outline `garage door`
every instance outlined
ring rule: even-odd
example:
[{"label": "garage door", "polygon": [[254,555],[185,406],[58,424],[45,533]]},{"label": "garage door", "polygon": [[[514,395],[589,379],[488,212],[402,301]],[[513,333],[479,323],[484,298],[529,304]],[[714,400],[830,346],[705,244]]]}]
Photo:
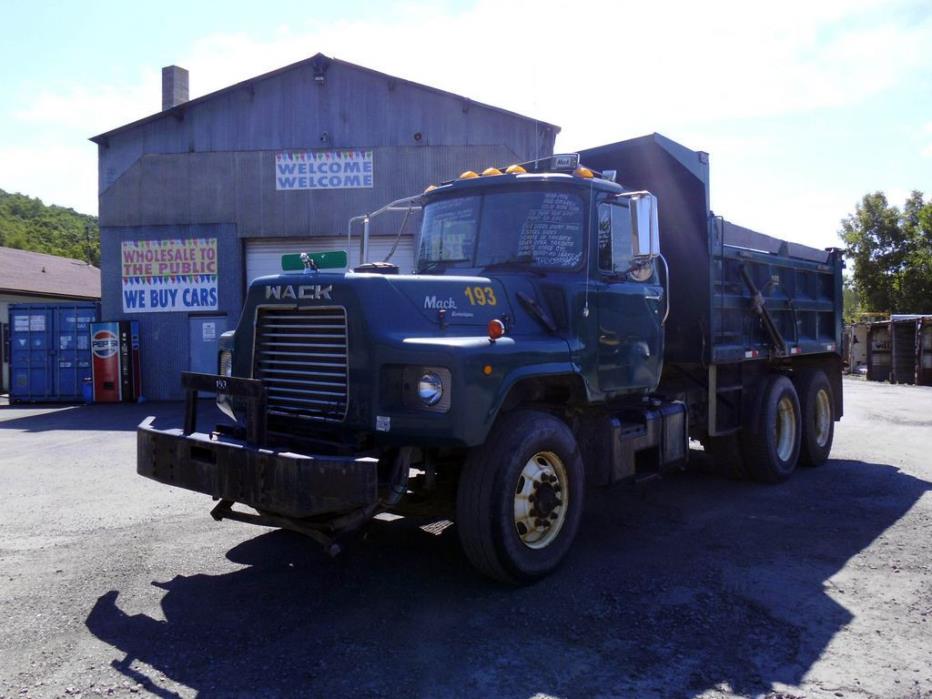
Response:
[{"label": "garage door", "polygon": [[[347,249],[347,236],[328,237],[248,240],[246,244],[246,270],[247,284],[257,277],[282,273],[281,262],[282,255],[300,252],[321,252]],[[405,235],[400,238],[396,251],[390,261],[399,266],[400,273],[411,273],[414,268],[413,236]],[[396,240],[396,236],[372,236],[370,240],[368,261],[382,261],[389,253]],[[359,237],[354,235],[349,253],[350,268],[359,264]]]}]

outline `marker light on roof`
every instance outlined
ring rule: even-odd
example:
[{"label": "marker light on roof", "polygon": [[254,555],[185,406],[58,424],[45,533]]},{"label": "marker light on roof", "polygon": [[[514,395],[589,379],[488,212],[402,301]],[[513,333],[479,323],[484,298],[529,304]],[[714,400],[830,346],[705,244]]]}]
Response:
[{"label": "marker light on roof", "polygon": [[594,174],[592,170],[583,166],[580,166],[575,169],[574,174],[576,176],[584,178],[593,178]]},{"label": "marker light on roof", "polygon": [[489,167],[482,172],[482,176],[495,176],[500,175],[503,173],[495,167]]},{"label": "marker light on roof", "polygon": [[564,154],[554,155],[552,158],[551,166],[553,170],[575,170],[579,165],[579,153],[574,153],[572,154]]},{"label": "marker light on roof", "polygon": [[436,185],[430,184],[424,191],[425,194],[437,189]]},{"label": "marker light on roof", "polygon": [[506,174],[523,174],[527,172],[525,168],[520,165],[516,164],[511,164],[513,165],[508,166],[506,170]]},{"label": "marker light on roof", "polygon": [[469,170],[460,174],[459,179],[471,179],[476,178],[480,175],[473,171]]}]

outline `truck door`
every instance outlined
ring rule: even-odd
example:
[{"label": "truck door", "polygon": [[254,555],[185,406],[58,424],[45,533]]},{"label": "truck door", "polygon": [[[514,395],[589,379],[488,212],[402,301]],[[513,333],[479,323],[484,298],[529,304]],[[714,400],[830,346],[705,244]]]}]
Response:
[{"label": "truck door", "polygon": [[600,204],[598,211],[598,257],[597,308],[598,331],[597,338],[597,372],[599,388],[602,392],[617,393],[657,388],[662,367],[663,345],[662,319],[665,306],[664,292],[653,263],[643,266],[636,266],[633,259],[632,222],[627,202]]}]

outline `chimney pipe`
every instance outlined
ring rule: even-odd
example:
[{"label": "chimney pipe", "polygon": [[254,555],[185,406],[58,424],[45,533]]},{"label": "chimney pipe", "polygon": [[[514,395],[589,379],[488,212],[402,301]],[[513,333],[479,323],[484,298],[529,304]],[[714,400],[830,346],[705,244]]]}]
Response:
[{"label": "chimney pipe", "polygon": [[189,72],[185,69],[174,65],[162,67],[162,110],[165,111],[188,101],[189,97]]}]

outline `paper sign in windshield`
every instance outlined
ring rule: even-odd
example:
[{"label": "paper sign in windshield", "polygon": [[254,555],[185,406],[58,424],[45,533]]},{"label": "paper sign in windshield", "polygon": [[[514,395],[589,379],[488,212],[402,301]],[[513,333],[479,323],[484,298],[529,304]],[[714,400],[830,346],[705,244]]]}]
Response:
[{"label": "paper sign in windshield", "polygon": [[571,268],[576,267],[582,259],[582,207],[578,198],[567,193],[554,192],[545,194],[539,206],[529,212],[519,240],[518,255],[533,258],[540,266]]}]

